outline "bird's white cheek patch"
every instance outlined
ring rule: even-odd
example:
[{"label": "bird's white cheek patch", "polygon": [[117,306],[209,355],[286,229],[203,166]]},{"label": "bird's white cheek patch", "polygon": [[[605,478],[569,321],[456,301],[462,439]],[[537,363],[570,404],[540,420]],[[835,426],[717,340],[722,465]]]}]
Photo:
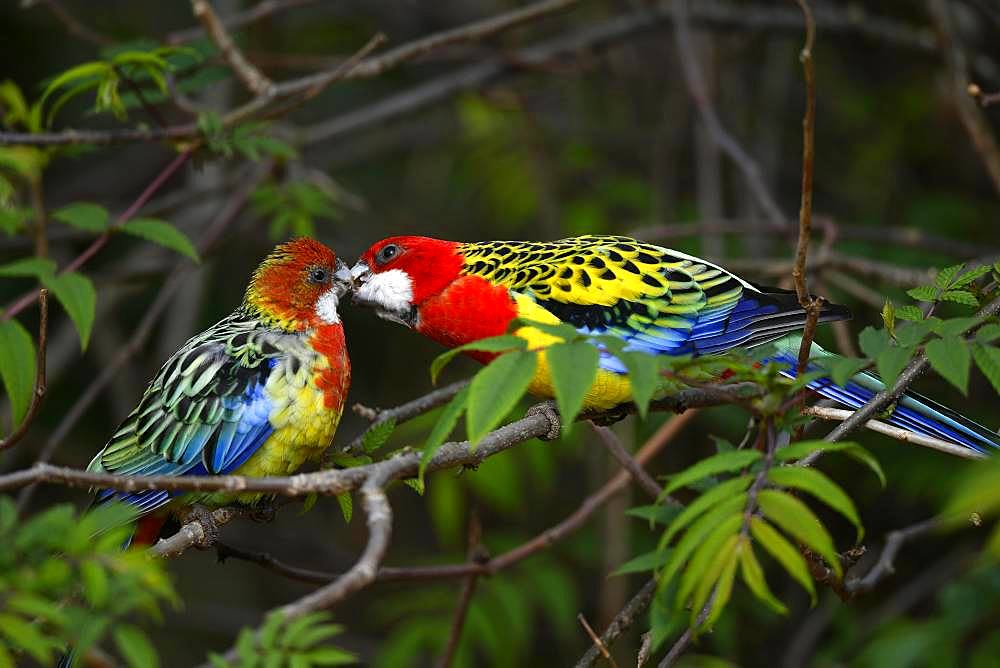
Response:
[{"label": "bird's white cheek patch", "polygon": [[413,293],[413,288],[411,280],[405,272],[399,269],[394,269],[372,275],[357,291],[357,300],[377,306],[388,311],[401,312],[409,310],[412,305]]},{"label": "bird's white cheek patch", "polygon": [[331,288],[322,294],[317,301],[316,306],[316,314],[319,319],[327,324],[336,324],[340,322],[338,311],[339,299],[335,289]]}]

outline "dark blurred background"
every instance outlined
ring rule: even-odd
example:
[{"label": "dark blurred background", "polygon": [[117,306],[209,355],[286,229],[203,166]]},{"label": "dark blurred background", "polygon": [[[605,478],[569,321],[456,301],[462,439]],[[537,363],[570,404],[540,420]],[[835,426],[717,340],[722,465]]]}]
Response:
[{"label": "dark blurred background", "polygon": [[[172,350],[235,307],[251,270],[274,243],[293,233],[313,233],[350,262],[376,239],[403,232],[455,239],[552,239],[586,233],[628,234],[721,261],[751,279],[788,286],[795,235],[775,230],[739,168],[715,145],[688,93],[669,14],[652,2],[590,2],[478,43],[445,47],[374,79],[339,83],[278,122],[276,130],[300,150],[300,157],[273,168],[257,194],[186,279],[136,353],[59,444],[52,461],[82,468],[139,398],[144,386]],[[861,327],[879,322],[881,304],[926,279],[930,268],[996,255],[1000,245],[998,193],[961,122],[955,87],[934,22],[924,2],[815,3],[819,26],[815,52],[817,92],[813,290],[852,307],[856,317],[838,333],[823,327],[818,340],[846,354]],[[815,608],[787,577],[775,571],[771,584],[793,613],[779,618],[739,589],[728,612],[695,649],[743,665],[994,665],[999,652],[1000,574],[972,563],[981,535],[967,531],[928,538],[905,548],[895,576],[874,593],[846,605],[826,590]],[[632,489],[612,500],[572,537],[479,585],[458,657],[462,665],[566,665],[591,644],[575,619],[579,611],[600,630],[647,576],[607,576],[613,569],[655,545],[656,533],[623,511],[648,501]],[[488,549],[496,555],[563,519],[618,469],[587,429],[579,426],[561,442],[529,442],[470,471],[434,473],[422,498],[402,484],[389,490],[396,516],[389,566],[464,561],[467,522],[476,514]],[[804,92],[800,62],[801,18],[794,2],[691,3],[695,50],[720,121],[757,163],[764,184],[789,220],[798,213]],[[86,268],[99,287],[98,316],[91,345],[83,355],[69,321],[57,311],[49,351],[49,396],[26,442],[0,459],[3,471],[30,465],[93,378],[127,345],[168,277],[187,266],[167,250],[117,236]],[[239,43],[251,60],[277,81],[335,65],[382,30],[392,46],[518,7],[522,2],[422,1],[304,2],[239,29]],[[153,633],[166,666],[189,665],[228,645],[241,627],[258,623],[262,612],[311,590],[251,564],[192,550],[170,565],[185,603]],[[443,648],[461,582],[377,584],[333,611],[348,630],[339,643],[377,666],[429,665]],[[872,546],[889,531],[933,515],[964,465],[947,457],[880,437],[860,434],[889,474],[885,490],[853,463],[831,460],[823,465],[857,500]],[[432,389],[427,370],[436,345],[366,312],[344,309],[354,376],[350,402],[390,407]],[[346,526],[336,501],[323,499],[307,514],[288,506],[271,525],[237,522],[223,529],[226,543],[268,552],[295,565],[331,571],[347,569],[363,546],[367,533],[359,516]],[[122,212],[173,155],[168,147],[152,143],[100,148],[57,160],[45,174],[46,207],[88,200]],[[0,79],[12,79],[33,99],[48,76],[98,56],[99,47],[69,32],[44,1],[0,5]],[[233,192],[263,167],[238,158],[185,167],[144,211],[173,222],[197,242]],[[195,25],[187,4],[66,0],[61,5],[87,26],[115,41],[163,40]],[[1000,5],[990,0],[946,2],[972,79],[988,92],[1000,88]],[[739,441],[748,416],[734,407],[706,410],[647,468],[655,474],[671,473],[714,451],[712,436]],[[936,377],[921,381],[918,389],[996,427],[998,398],[975,370],[967,398]],[[202,107],[228,110],[247,96],[219,62],[208,61],[210,85],[190,95]],[[279,221],[272,194],[299,182],[324,195]],[[93,115],[78,101],[60,113],[55,127],[117,127],[111,115]],[[79,230],[53,224],[52,256],[65,263],[89,242]],[[657,414],[644,423],[629,419],[615,429],[634,448],[668,417]],[[420,446],[434,414],[399,427],[390,447]],[[48,486],[34,495],[28,512],[65,498],[84,505],[86,494]],[[0,263],[32,253],[27,237],[0,237]],[[644,621],[615,647],[622,666],[632,663]],[[345,444],[366,426],[352,413],[344,418],[335,443]],[[977,658],[962,649],[993,632],[995,653]],[[255,2],[215,1],[223,17],[254,6]],[[475,367],[464,360],[449,367],[444,382],[467,376]],[[840,547],[851,543],[851,527],[830,515]],[[4,304],[24,290],[26,282],[0,281]],[[999,105],[982,110],[993,132],[1000,119]],[[188,118],[168,103],[162,113],[172,122]],[[152,122],[133,108],[129,122]]]}]

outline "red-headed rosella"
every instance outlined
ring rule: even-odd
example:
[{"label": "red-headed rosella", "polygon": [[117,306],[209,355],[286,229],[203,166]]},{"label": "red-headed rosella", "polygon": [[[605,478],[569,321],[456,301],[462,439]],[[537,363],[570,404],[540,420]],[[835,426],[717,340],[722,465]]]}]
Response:
[{"label": "red-headed rosella", "polygon": [[[350,365],[338,308],[339,299],[350,289],[350,271],[331,249],[310,238],[299,238],[277,246],[254,272],[241,305],[230,315],[186,342],[155,375],[140,401],[88,467],[90,471],[134,475],[183,475],[236,474],[250,476],[284,476],[318,457],[329,447],[340,420],[350,382]],[[235,502],[250,504],[260,501],[261,494],[188,493],[151,490],[129,493],[101,490],[96,502],[116,499],[132,505],[141,518],[136,541],[151,542],[169,516],[196,502],[211,506]]]},{"label": "red-headed rosella", "polygon": [[[377,242],[366,251],[351,271],[356,282],[355,303],[374,307],[381,317],[401,323],[450,348],[504,333],[515,318],[545,323],[566,323],[587,334],[605,334],[620,338],[627,349],[662,355],[723,353],[735,348],[774,343],[777,353],[774,359],[793,368],[806,315],[793,292],[756,285],[704,259],[622,236],[584,236],[552,242],[501,241],[462,243],[415,236],[397,236]],[[897,426],[980,451],[1000,445],[1000,437],[988,429],[912,392],[899,399],[887,421]],[[602,350],[596,380],[584,398],[584,409],[608,409],[632,399],[625,365],[610,352]],[[810,390],[855,409],[884,387],[874,374],[860,373],[841,388],[826,378],[809,383]],[[537,328],[522,326],[514,333],[528,340],[528,348],[541,349],[560,340]],[[554,396],[543,352],[529,390],[540,396]],[[851,316],[845,307],[824,303],[819,321],[845,320]],[[472,352],[471,356],[486,362],[495,355]],[[812,356],[829,355],[816,345]]]}]

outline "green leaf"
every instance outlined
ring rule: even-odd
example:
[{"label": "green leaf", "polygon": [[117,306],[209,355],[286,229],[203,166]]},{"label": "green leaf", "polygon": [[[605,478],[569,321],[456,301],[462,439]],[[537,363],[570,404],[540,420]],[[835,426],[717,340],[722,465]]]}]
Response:
[{"label": "green leaf", "polygon": [[117,623],[112,632],[116,646],[128,665],[134,668],[156,668],[159,664],[159,658],[156,651],[143,631],[132,625]]},{"label": "green leaf", "polygon": [[703,578],[692,599],[692,609],[690,615],[690,624],[695,625],[702,609],[708,602],[709,597],[714,589],[714,597],[711,602],[711,608],[701,628],[711,628],[721,615],[730,598],[735,578],[736,569],[739,564],[740,553],[748,548],[746,539],[737,534],[731,537],[722,547],[707,576]]},{"label": "green leaf", "polygon": [[911,322],[904,326],[897,328],[896,335],[896,340],[899,345],[903,347],[912,347],[922,342],[932,329],[936,319],[930,320],[919,320]]},{"label": "green leaf", "polygon": [[637,407],[641,418],[646,419],[649,403],[657,389],[659,378],[659,368],[658,361],[655,357],[641,352],[629,351],[617,355],[625,366],[628,374],[633,401]]},{"label": "green leaf", "polygon": [[901,320],[918,321],[923,319],[923,312],[918,307],[911,305],[896,306],[896,317]]},{"label": "green leaf", "polygon": [[29,257],[0,266],[0,276],[15,277],[29,277],[42,278],[54,274],[57,266],[55,262],[47,258]]},{"label": "green leaf", "polygon": [[40,663],[50,665],[52,658],[53,641],[45,637],[37,626],[26,621],[20,617],[0,612],[0,636],[6,637],[12,645],[25,651]]},{"label": "green leaf", "polygon": [[351,522],[353,511],[353,501],[350,491],[336,496],[339,505],[346,524]]},{"label": "green leaf", "polygon": [[774,490],[762,490],[758,496],[758,504],[765,517],[825,559],[832,570],[841,577],[841,565],[831,537],[820,521],[806,505],[796,498],[786,493]]},{"label": "green leaf", "polygon": [[569,429],[581,409],[585,396],[592,386],[597,373],[599,358],[599,350],[585,340],[569,343],[560,343],[547,347],[543,353],[548,364],[551,381],[553,386],[562,424]]},{"label": "green leaf", "polygon": [[685,507],[669,526],[663,537],[663,542],[668,544],[672,537],[685,528],[701,515],[731,497],[746,491],[752,480],[752,476],[740,476],[740,477],[725,481],[713,487],[699,496]]},{"label": "green leaf", "polygon": [[899,374],[906,366],[915,352],[915,348],[907,348],[896,346],[889,346],[879,355],[876,361],[876,367],[883,383],[888,387],[892,387],[896,381]]},{"label": "green leaf", "polygon": [[394,431],[396,426],[396,418],[390,418],[386,420],[380,420],[371,425],[366,431],[363,436],[361,445],[364,452],[371,453],[383,446],[388,440]]},{"label": "green leaf", "polygon": [[925,347],[925,352],[932,368],[957,388],[963,395],[967,395],[971,358],[969,348],[964,338],[958,336],[931,340]]},{"label": "green leaf", "polygon": [[976,333],[976,342],[982,344],[988,344],[1000,339],[1000,324],[993,323],[989,323],[980,328]]},{"label": "green leaf", "polygon": [[5,643],[0,639],[0,668],[17,668],[13,658],[9,652]]},{"label": "green leaf", "polygon": [[626,515],[650,521],[650,525],[657,523],[664,525],[670,524],[679,514],[684,509],[677,505],[656,504],[630,508],[626,511]]},{"label": "green leaf", "polygon": [[934,280],[934,286],[942,290],[943,290],[951,286],[953,281],[964,268],[966,264],[963,263],[954,265],[941,269],[935,277]]},{"label": "green leaf", "polygon": [[807,440],[798,442],[777,450],[775,457],[779,461],[793,461],[802,459],[816,451],[833,452],[842,452],[866,465],[879,479],[884,488],[886,481],[885,474],[877,460],[866,450],[853,442],[830,442],[823,440]]},{"label": "green leaf", "polygon": [[425,473],[428,462],[432,459],[450,433],[454,430],[459,418],[466,408],[470,388],[466,387],[461,389],[444,408],[427,439],[424,444],[419,468],[418,481],[423,486]]},{"label": "green leaf", "polygon": [[991,383],[996,391],[1000,394],[1000,349],[994,347],[982,345],[976,343],[971,346],[973,358],[981,371]]},{"label": "green leaf", "polygon": [[773,595],[768,586],[761,566],[752,547],[747,545],[747,548],[741,551],[740,558],[741,573],[744,581],[755,596],[778,614],[787,614],[788,610],[786,606]]},{"label": "green leaf", "polygon": [[663,494],[669,494],[675,490],[712,475],[741,469],[761,458],[761,453],[755,450],[739,450],[718,454],[698,462],[684,471],[672,476],[669,483],[665,489]]},{"label": "green leaf", "polygon": [[359,662],[357,656],[344,650],[334,647],[327,646],[315,649],[309,652],[308,657],[310,665],[327,666],[353,665]]},{"label": "green leaf", "polygon": [[874,359],[878,357],[889,345],[889,334],[884,330],[878,329],[868,326],[859,334],[859,344],[863,353],[868,357]]},{"label": "green leaf", "polygon": [[[731,521],[731,517],[742,518],[743,513],[747,498],[747,494],[742,494],[724,501],[698,519],[677,543],[673,549],[670,560],[664,567],[660,579],[661,584],[671,581],[692,554],[704,544],[708,535],[712,532],[724,521]],[[661,537],[658,549],[663,550],[666,544]]]},{"label": "green leaf", "polygon": [[470,383],[466,419],[469,442],[473,447],[509,413],[523,396],[534,376],[537,365],[537,355],[533,352],[519,352],[506,353],[497,358],[476,374]]},{"label": "green leaf", "polygon": [[990,272],[990,265],[981,265],[983,266],[976,267],[966,272],[953,282],[951,287],[958,288],[966,286],[974,281]]},{"label": "green leaf", "polygon": [[109,212],[103,207],[93,203],[77,202],[61,208],[52,213],[53,218],[74,227],[88,232],[101,233],[107,228],[109,221]]},{"label": "green leaf", "polygon": [[766,521],[759,517],[752,517],[750,524],[751,533],[755,540],[759,542],[810,595],[813,605],[816,601],[816,596],[814,584],[808,567],[803,557],[795,547]]},{"label": "green leaf", "polygon": [[671,555],[670,551],[655,551],[655,550],[640,555],[626,562],[613,571],[610,575],[614,576],[640,572],[644,572],[656,570],[666,564]]},{"label": "green leaf", "polygon": [[44,284],[52,291],[72,320],[78,332],[82,349],[86,350],[91,333],[96,311],[96,291],[90,279],[78,272],[68,272],[42,279]]},{"label": "green leaf", "polygon": [[501,335],[482,339],[452,349],[440,355],[432,362],[430,370],[432,383],[436,383],[441,370],[460,353],[467,351],[494,352],[501,353],[513,350],[524,350],[527,344],[526,339],[513,335]]},{"label": "green leaf", "polygon": [[831,378],[837,386],[845,386],[849,379],[857,373],[868,364],[870,360],[864,359],[841,357],[821,359],[820,361],[821,365],[828,370]]},{"label": "green leaf", "polygon": [[924,285],[908,290],[906,294],[915,300],[927,302],[933,302],[937,300],[938,293],[938,289],[932,286]]},{"label": "green leaf", "polygon": [[13,319],[5,321],[0,320],[0,374],[8,397],[11,403],[13,425],[17,427],[23,419],[31,402],[36,372],[35,346],[31,336],[18,321]]},{"label": "green leaf", "polygon": [[858,512],[853,501],[840,487],[824,474],[816,469],[794,466],[773,467],[768,473],[768,480],[774,484],[782,487],[800,490],[809,493],[841,514],[855,526],[857,531],[856,541],[860,542],[863,537],[864,532]]},{"label": "green leaf", "polygon": [[970,292],[963,290],[948,290],[941,293],[940,299],[943,300],[970,306],[977,307],[979,306],[979,300]]},{"label": "green leaf", "polygon": [[937,319],[932,328],[935,333],[944,338],[962,335],[969,330],[981,323],[983,319],[978,316],[971,316],[967,317],[960,317],[943,320]]},{"label": "green leaf", "polygon": [[[737,511],[715,524],[694,552],[681,577],[676,600],[679,605],[685,605],[690,597],[701,584],[710,588],[721,569],[721,562],[726,558],[734,543],[734,539],[738,539],[738,532],[743,521],[743,511]],[[694,612],[700,612],[700,605]],[[698,605],[692,602],[692,607]]]},{"label": "green leaf", "polygon": [[126,222],[119,229],[127,233],[153,242],[187,256],[197,263],[201,261],[195,248],[187,236],[170,224],[161,220],[149,218],[138,218]]},{"label": "green leaf", "polygon": [[83,585],[84,594],[89,604],[95,608],[102,608],[107,601],[110,590],[110,585],[107,573],[100,563],[93,560],[87,560],[80,564],[80,574]]}]

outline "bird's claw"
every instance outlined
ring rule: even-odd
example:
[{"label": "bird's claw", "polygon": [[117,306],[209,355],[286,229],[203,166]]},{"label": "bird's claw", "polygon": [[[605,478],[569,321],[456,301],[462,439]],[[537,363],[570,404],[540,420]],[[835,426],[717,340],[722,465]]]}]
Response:
[{"label": "bird's claw", "polygon": [[534,405],[526,411],[526,417],[538,415],[542,415],[548,420],[549,430],[544,434],[538,437],[542,440],[547,441],[558,439],[561,433],[562,423],[555,402],[551,400]]},{"label": "bird's claw", "polygon": [[214,517],[213,511],[203,506],[195,504],[190,507],[180,518],[184,526],[198,522],[201,529],[201,536],[193,545],[198,549],[209,549],[213,547],[218,540],[220,532],[220,528]]}]

